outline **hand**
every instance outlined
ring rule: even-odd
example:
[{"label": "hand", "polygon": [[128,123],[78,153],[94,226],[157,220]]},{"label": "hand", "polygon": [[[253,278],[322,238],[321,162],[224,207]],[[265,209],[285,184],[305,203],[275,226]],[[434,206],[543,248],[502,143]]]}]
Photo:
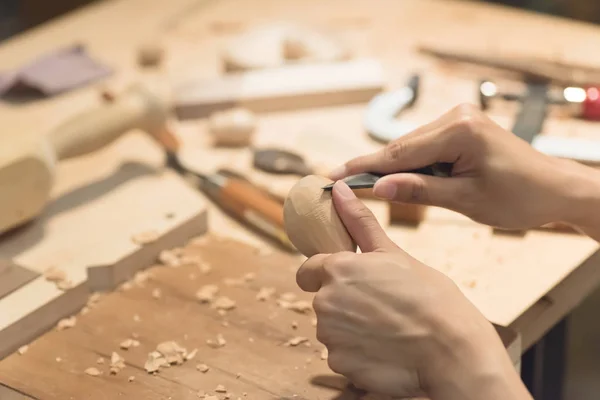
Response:
[{"label": "hand", "polygon": [[317,316],[317,339],[327,346],[329,353],[328,362],[332,370],[346,376],[357,387],[375,393],[401,398],[409,398],[426,395],[435,400],[504,399],[527,399],[526,392],[494,328],[466,298],[452,281],[440,272],[421,263],[396,246],[387,236],[372,214],[343,182],[336,182],[332,194],[336,209],[349,232],[361,249],[362,254],[343,252],[332,254],[319,254],[309,258],[297,272],[297,284],[305,291],[316,292],[313,305]]},{"label": "hand", "polygon": [[460,105],[438,119],[390,143],[380,151],[351,160],[330,174],[331,179],[336,180],[362,172],[392,173],[424,167],[439,162],[453,163],[451,178],[436,177],[407,173],[396,173],[380,179],[374,187],[375,196],[394,201],[423,204],[444,207],[461,213],[476,221],[497,227],[511,229],[527,229],[558,221],[569,222],[573,208],[573,193],[577,191],[575,182],[593,170],[574,162],[553,158],[537,151],[528,143],[500,127],[473,105]]}]

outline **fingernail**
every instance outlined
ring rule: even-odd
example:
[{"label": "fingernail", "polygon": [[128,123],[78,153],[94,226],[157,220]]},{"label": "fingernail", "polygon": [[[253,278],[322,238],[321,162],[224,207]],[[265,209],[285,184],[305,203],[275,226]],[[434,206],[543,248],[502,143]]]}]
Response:
[{"label": "fingernail", "polygon": [[385,182],[380,182],[376,183],[373,189],[373,194],[377,197],[390,200],[394,199],[397,190],[395,185],[393,183],[389,183],[384,181]]},{"label": "fingernail", "polygon": [[351,199],[356,197],[353,191],[352,190],[345,182],[341,181],[337,181],[334,185],[335,190],[341,198],[346,199]]},{"label": "fingernail", "polygon": [[335,181],[345,177],[346,173],[346,167],[344,164],[333,169],[329,174],[329,178]]}]

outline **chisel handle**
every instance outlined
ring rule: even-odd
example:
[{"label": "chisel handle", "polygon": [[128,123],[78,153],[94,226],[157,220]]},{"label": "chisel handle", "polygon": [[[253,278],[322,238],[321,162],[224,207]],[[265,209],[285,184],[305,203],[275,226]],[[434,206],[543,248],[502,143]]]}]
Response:
[{"label": "chisel handle", "polygon": [[59,160],[83,155],[97,150],[109,144],[125,133],[133,129],[140,129],[154,136],[158,135],[165,127],[168,114],[168,107],[162,102],[160,98],[149,89],[140,85],[135,85],[113,101],[105,103],[95,108],[76,115],[64,122],[52,131],[49,138]]},{"label": "chisel handle", "polygon": [[239,179],[228,177],[221,185],[218,194],[218,201],[221,206],[235,217],[252,226],[265,234],[275,239],[286,248],[291,250],[295,250],[295,248],[287,236],[284,229],[283,214],[283,206],[265,193],[248,182]]}]

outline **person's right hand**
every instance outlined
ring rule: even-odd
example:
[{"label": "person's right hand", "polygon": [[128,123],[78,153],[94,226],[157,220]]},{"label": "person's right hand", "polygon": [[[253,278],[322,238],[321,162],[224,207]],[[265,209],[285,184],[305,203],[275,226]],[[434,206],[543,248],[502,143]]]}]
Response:
[{"label": "person's right hand", "polygon": [[[578,191],[574,177],[584,175],[590,171],[575,162],[557,159],[538,152],[528,143],[500,127],[474,106],[466,104],[456,107],[436,120],[390,143],[380,151],[353,159],[331,172],[330,178],[336,180],[363,172],[393,173],[377,181],[374,190],[374,195],[388,200],[439,206],[459,212],[476,221],[497,227],[511,229],[525,229],[560,221],[569,222],[573,206],[571,194]],[[434,177],[410,173],[395,173],[428,166],[435,163],[453,163],[452,177]]]}]

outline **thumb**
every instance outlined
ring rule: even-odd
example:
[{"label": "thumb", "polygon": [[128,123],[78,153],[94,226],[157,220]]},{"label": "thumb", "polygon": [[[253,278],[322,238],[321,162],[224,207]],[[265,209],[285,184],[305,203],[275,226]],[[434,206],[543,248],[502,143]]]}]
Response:
[{"label": "thumb", "polygon": [[339,216],[349,233],[363,253],[384,249],[388,249],[396,246],[389,238],[372,213],[356,196],[344,181],[337,181],[334,186],[332,195],[335,208]]},{"label": "thumb", "polygon": [[465,198],[465,194],[469,184],[469,178],[463,177],[440,177],[409,173],[400,173],[385,176],[378,180],[373,189],[373,194],[377,197],[388,200],[406,203],[415,203],[436,206],[454,210],[461,208],[461,203]]}]

